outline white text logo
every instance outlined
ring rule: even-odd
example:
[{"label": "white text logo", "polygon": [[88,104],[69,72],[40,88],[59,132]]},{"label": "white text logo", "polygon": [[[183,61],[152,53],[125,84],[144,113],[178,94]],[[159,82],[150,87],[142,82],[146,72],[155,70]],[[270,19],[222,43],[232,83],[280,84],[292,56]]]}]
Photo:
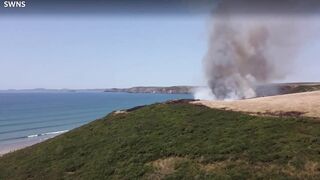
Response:
[{"label": "white text logo", "polygon": [[26,2],[24,1],[4,1],[4,4],[3,4],[5,8],[22,8],[26,7]]}]

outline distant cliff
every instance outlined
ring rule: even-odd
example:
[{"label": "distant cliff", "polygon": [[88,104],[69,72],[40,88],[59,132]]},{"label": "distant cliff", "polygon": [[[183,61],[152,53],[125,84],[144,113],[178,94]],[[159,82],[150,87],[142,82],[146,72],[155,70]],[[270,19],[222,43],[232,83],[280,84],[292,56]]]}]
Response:
[{"label": "distant cliff", "polygon": [[114,88],[106,89],[105,92],[119,92],[136,93],[154,93],[173,94],[187,94],[192,93],[193,86],[172,86],[170,87],[141,87],[123,88]]},{"label": "distant cliff", "polygon": [[[118,88],[96,89],[47,89],[43,88],[29,89],[16,89],[0,90],[0,93],[55,93],[64,92],[62,93],[68,92],[72,93],[81,92],[115,92],[138,93],[150,93],[173,94],[190,94],[194,92],[194,89],[199,88],[199,86],[174,86],[166,87],[144,86],[136,86],[138,87],[124,88]],[[320,90],[320,82],[307,82],[303,83],[277,83],[261,85],[257,86],[255,90],[256,90],[257,97],[285,94],[304,92]]]},{"label": "distant cliff", "polygon": [[[272,84],[268,84],[257,86],[256,89],[257,97],[270,96],[274,95],[287,94],[312,91],[320,90],[320,83],[274,83]],[[199,88],[198,86],[177,86],[165,87],[143,86],[139,86],[141,87],[121,88],[112,88],[106,89],[103,91],[108,92],[116,92],[137,93],[152,93],[173,94],[190,94],[192,93],[194,89]]]}]

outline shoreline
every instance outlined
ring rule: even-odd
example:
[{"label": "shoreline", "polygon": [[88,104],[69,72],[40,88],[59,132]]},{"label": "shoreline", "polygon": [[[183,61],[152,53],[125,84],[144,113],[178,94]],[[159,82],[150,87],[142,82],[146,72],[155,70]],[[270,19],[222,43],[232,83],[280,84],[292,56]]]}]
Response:
[{"label": "shoreline", "polygon": [[50,134],[46,136],[30,138],[29,139],[27,138],[23,140],[18,142],[14,142],[6,144],[1,144],[0,149],[0,157],[6,154],[22,149],[39,143],[43,142],[47,140],[55,137],[64,133],[59,133],[61,134]]}]

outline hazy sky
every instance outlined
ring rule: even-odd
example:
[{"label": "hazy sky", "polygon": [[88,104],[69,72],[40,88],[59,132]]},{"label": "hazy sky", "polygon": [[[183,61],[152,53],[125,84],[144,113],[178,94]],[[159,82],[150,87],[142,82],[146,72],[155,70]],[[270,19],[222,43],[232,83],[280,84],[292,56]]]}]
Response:
[{"label": "hazy sky", "polygon": [[[94,88],[143,86],[194,85],[203,84],[202,59],[205,54],[208,34],[207,25],[208,17],[203,14],[191,16],[175,16],[171,15],[165,16],[80,16],[76,17],[70,16],[11,16],[0,17],[0,89],[9,89],[36,88],[40,87],[47,88]],[[302,50],[289,77],[285,81],[320,81],[320,39],[315,39],[307,43]]]}]

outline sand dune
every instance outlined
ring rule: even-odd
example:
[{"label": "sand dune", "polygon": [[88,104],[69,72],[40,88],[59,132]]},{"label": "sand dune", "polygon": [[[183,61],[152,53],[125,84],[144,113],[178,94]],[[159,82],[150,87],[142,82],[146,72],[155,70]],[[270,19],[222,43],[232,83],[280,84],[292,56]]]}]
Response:
[{"label": "sand dune", "polygon": [[309,92],[292,94],[263,97],[243,100],[227,101],[195,101],[191,103],[200,104],[213,108],[227,109],[230,110],[246,112],[257,114],[257,113],[276,114],[284,114],[289,113],[298,115],[300,112],[302,116],[315,117],[320,117],[320,91],[316,91],[312,92]]}]

